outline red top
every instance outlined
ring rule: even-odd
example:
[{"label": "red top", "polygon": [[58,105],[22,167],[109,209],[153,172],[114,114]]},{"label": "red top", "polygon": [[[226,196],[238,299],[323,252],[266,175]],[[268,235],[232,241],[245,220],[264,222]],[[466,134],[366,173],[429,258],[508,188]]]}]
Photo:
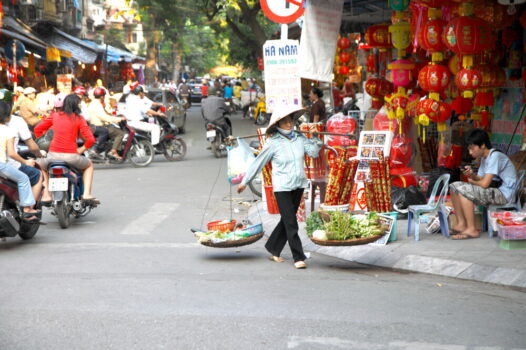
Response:
[{"label": "red top", "polygon": [[47,118],[43,120],[33,129],[37,138],[45,134],[47,130],[53,127],[54,134],[50,145],[49,152],[64,153],[77,153],[77,138],[80,132],[81,138],[85,141],[84,145],[86,149],[90,148],[94,143],[95,139],[87,123],[83,117],[73,114],[74,115],[69,115],[63,112],[53,113]]}]

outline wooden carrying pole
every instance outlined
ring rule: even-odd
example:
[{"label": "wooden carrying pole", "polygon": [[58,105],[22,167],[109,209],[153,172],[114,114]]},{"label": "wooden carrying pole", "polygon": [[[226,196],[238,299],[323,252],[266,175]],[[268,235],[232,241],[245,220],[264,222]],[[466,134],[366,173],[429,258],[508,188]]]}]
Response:
[{"label": "wooden carrying pole", "polygon": [[[346,133],[342,133],[322,132],[313,132],[307,131],[309,132],[303,131],[295,130],[296,132],[304,134],[314,134],[323,135],[342,136],[352,138],[356,136],[354,134]],[[237,137],[231,136],[232,139],[235,139],[240,138],[238,139],[255,138],[261,135],[253,134],[255,135],[251,135],[241,136]]]}]

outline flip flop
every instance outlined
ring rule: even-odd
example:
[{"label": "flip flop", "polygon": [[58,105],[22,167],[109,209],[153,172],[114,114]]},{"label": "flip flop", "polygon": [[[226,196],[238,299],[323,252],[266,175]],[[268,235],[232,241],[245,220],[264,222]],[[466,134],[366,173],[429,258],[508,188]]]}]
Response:
[{"label": "flip flop", "polygon": [[100,202],[97,198],[93,197],[93,198],[82,199],[85,204],[93,206],[96,206],[100,204]]},{"label": "flip flop", "polygon": [[463,240],[470,239],[479,238],[479,236],[473,236],[461,233],[459,233],[451,237],[452,240]]},{"label": "flip flop", "polygon": [[275,256],[269,256],[269,260],[271,260],[271,261],[280,263],[285,261],[285,259],[281,257]]},{"label": "flip flop", "polygon": [[461,234],[461,231],[456,230],[451,228],[449,231],[450,231],[450,235],[456,235]]}]

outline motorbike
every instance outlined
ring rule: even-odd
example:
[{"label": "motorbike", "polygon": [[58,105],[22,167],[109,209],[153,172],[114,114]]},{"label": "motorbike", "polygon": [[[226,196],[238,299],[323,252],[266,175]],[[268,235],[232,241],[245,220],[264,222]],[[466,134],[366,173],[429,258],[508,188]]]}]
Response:
[{"label": "motorbike", "polygon": [[[211,149],[215,157],[218,158],[222,157],[226,155],[226,149],[227,143],[226,141],[230,135],[230,134],[224,125],[222,125],[214,121],[206,121],[206,136],[207,140],[211,143]],[[229,118],[224,116],[220,120],[224,119],[231,129],[231,122]]]},{"label": "motorbike", "polygon": [[[7,237],[16,237],[17,235],[24,240],[32,239],[36,234],[40,226],[41,212],[35,214],[40,220],[30,221],[30,222],[22,220],[23,211],[19,204],[17,183],[5,178],[0,177],[0,238]],[[36,198],[37,202],[35,206],[36,209],[41,209],[40,198]]]},{"label": "motorbike", "polygon": [[253,103],[249,108],[250,117],[254,119],[254,123],[257,125],[263,125],[269,121],[271,116],[270,113],[267,113],[266,108],[265,96],[263,94],[262,96],[258,96],[258,102],[254,105]]},{"label": "motorbike", "polygon": [[86,152],[85,155],[92,160],[93,163],[100,164],[121,164],[125,162],[129,159],[134,166],[139,167],[144,167],[149,165],[153,160],[155,154],[155,150],[150,140],[149,136],[139,133],[133,128],[126,123],[126,121],[121,121],[118,126],[125,132],[123,140],[118,150],[117,150],[122,159],[117,159],[108,155],[112,148],[112,140],[108,139],[104,145],[104,151],[99,153],[96,157],[93,153]]},{"label": "motorbike", "polygon": [[[178,137],[178,129],[175,125],[170,123],[166,118],[158,116],[153,117],[155,122],[160,125],[161,129],[161,136],[160,141],[157,145],[153,146],[156,154],[163,154],[167,160],[172,161],[178,161],[183,160],[186,154],[187,148],[186,144],[182,138]],[[149,137],[147,133],[140,131],[139,130],[139,134],[144,136]]]},{"label": "motorbike", "polygon": [[91,201],[85,201],[81,199],[83,187],[82,173],[69,166],[66,162],[58,161],[53,161],[48,165],[49,181],[49,190],[53,198],[52,207],[53,209],[52,214],[57,216],[60,227],[64,229],[70,226],[71,220],[71,216],[78,218],[88,215],[91,210],[98,206],[96,203]]}]

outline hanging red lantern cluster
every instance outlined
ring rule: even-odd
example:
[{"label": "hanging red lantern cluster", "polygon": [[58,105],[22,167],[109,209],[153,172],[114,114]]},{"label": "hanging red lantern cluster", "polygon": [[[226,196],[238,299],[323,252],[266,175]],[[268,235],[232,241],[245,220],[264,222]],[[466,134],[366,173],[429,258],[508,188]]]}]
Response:
[{"label": "hanging red lantern cluster", "polygon": [[424,23],[417,34],[419,43],[422,48],[432,53],[432,62],[443,61],[443,53],[447,48],[443,40],[443,33],[446,22],[440,19],[441,12],[436,9],[432,8],[428,10],[428,21]]},{"label": "hanging red lantern cluster", "polygon": [[384,97],[393,91],[393,85],[388,81],[382,78],[376,77],[371,77],[366,81],[365,88],[366,92],[372,97],[372,109],[379,109],[383,105],[383,101]]},{"label": "hanging red lantern cluster", "polygon": [[[451,106],[445,102],[440,101],[436,101],[430,98],[420,100],[417,106],[417,123],[423,127],[427,127],[431,121],[437,123],[437,129],[440,133],[446,130],[445,122],[451,117],[452,111]],[[425,143],[425,128],[423,131],[423,140]]]}]

